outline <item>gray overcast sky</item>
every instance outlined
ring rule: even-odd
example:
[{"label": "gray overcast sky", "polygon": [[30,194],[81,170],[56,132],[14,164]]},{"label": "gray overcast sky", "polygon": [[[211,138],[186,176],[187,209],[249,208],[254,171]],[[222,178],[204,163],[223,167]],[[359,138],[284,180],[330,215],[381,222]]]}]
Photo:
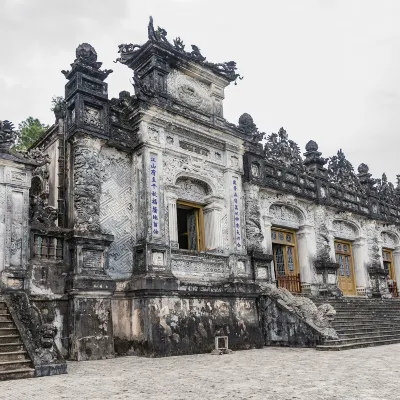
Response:
[{"label": "gray overcast sky", "polygon": [[179,35],[186,45],[197,44],[210,62],[235,60],[244,79],[226,90],[225,117],[234,123],[243,112],[250,113],[261,131],[276,132],[282,126],[287,130],[290,138],[298,143],[302,150],[309,139],[316,140],[325,157],[332,155],[341,147],[355,168],[362,162],[367,163],[375,178],[386,171],[390,180],[395,181],[395,175],[400,172],[398,161],[400,121],[400,0],[167,0],[0,0],[0,119],[9,119],[16,124],[31,115],[50,125],[54,118],[49,110],[52,95],[64,95],[65,79],[60,71],[68,68],[75,57],[75,49],[79,43],[88,42],[94,46],[104,67],[115,70],[108,78],[110,97],[117,97],[121,90],[134,91],[129,81],[132,73],[126,66],[112,63],[117,57],[118,45],[122,43],[144,43],[147,39],[148,16],[153,15],[155,24],[167,29],[170,40]]}]

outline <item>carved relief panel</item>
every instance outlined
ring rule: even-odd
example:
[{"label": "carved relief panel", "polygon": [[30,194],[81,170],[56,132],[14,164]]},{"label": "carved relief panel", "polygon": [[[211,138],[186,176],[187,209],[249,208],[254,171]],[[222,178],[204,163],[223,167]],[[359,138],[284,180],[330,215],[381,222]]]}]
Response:
[{"label": "carved relief panel", "polygon": [[105,233],[109,233],[114,235],[114,240],[111,244],[109,250],[109,269],[108,273],[113,277],[129,276],[131,274],[133,265],[133,247],[135,243],[135,239],[133,228],[135,225],[136,215],[133,211],[133,200],[132,195],[134,184],[131,163],[131,159],[129,155],[112,148],[103,148],[101,155],[102,177],[100,204],[100,224],[101,230]]},{"label": "carved relief panel", "polygon": [[172,97],[188,106],[210,114],[212,111],[212,106],[211,95],[209,86],[195,79],[176,70],[174,70],[167,76],[167,93]]}]

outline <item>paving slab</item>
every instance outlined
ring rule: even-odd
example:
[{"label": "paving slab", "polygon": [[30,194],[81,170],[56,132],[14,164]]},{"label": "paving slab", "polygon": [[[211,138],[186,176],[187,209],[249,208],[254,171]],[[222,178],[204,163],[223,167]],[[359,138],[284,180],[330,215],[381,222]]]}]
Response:
[{"label": "paving slab", "polygon": [[172,400],[244,399],[281,400],[291,399],[302,400],[387,400],[400,399],[400,386],[398,382],[400,371],[400,344],[350,350],[344,352],[319,352],[313,349],[284,348],[272,347],[256,350],[240,351],[220,356],[207,354],[162,358],[125,357],[106,360],[68,363],[68,375],[8,381],[0,382],[0,399],[15,400],[56,400],[60,399],[89,400],[155,399]]}]

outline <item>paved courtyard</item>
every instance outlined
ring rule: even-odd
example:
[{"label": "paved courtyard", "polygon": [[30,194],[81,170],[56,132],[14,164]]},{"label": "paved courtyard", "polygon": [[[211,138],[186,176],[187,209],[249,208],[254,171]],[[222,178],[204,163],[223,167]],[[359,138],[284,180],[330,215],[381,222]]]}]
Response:
[{"label": "paved courtyard", "polygon": [[119,399],[207,400],[212,399],[302,399],[306,400],[335,399],[389,400],[400,399],[400,345],[384,346],[338,352],[319,352],[312,349],[270,348],[237,352],[225,356],[198,355],[152,359],[128,357],[89,362],[72,362],[68,364],[69,374],[60,376],[12,381],[0,382],[0,399],[15,400],[46,399],[72,399],[76,400]]}]

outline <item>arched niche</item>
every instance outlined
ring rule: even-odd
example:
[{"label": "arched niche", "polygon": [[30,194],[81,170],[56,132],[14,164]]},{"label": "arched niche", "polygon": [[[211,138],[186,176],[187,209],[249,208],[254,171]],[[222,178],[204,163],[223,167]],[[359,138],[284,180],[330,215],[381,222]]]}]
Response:
[{"label": "arched niche", "polygon": [[184,176],[180,176],[176,181],[176,185],[177,189],[176,193],[179,199],[185,200],[189,201],[203,204],[206,202],[206,198],[212,194],[212,190],[209,184],[201,180],[192,177]]},{"label": "arched niche", "polygon": [[382,231],[381,233],[382,247],[390,249],[396,249],[400,242],[398,234],[394,232],[388,231]]},{"label": "arched niche", "polygon": [[272,219],[271,224],[294,229],[299,229],[299,227],[305,224],[306,219],[303,211],[295,206],[289,204],[279,203],[273,203],[269,209],[269,214]]},{"label": "arched niche", "polygon": [[332,222],[332,226],[333,234],[335,238],[348,240],[353,241],[359,238],[360,236],[360,228],[354,223],[346,220],[342,220],[338,219]]}]

